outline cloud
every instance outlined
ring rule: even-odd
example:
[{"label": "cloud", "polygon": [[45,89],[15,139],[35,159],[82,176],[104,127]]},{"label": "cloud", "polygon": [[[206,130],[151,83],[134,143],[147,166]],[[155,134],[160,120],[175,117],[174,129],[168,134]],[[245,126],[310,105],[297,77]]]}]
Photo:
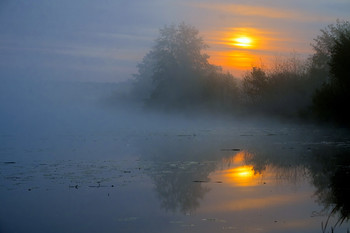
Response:
[{"label": "cloud", "polygon": [[267,19],[283,19],[297,21],[319,21],[321,15],[323,21],[329,21],[334,18],[327,17],[327,15],[323,15],[314,13],[306,12],[301,9],[293,9],[278,7],[269,6],[253,5],[240,4],[209,2],[204,2],[188,2],[184,4],[190,7],[212,11],[224,13],[228,13],[232,15],[239,16],[248,16],[261,17]]},{"label": "cloud", "polygon": [[112,48],[108,46],[105,47],[96,45],[81,45],[73,43],[50,41],[41,44],[28,42],[24,43],[19,43],[14,40],[5,44],[3,39],[0,48],[0,67],[3,76],[11,74],[11,76],[15,75],[19,77],[26,77],[32,75],[49,78],[53,78],[79,80],[104,80],[113,81],[124,80],[130,78],[132,74],[136,72],[137,61],[141,60],[146,52],[145,49],[135,48],[137,49],[131,49],[127,47],[123,48]]},{"label": "cloud", "polygon": [[35,1],[5,0],[0,5],[0,49],[12,58],[0,54],[0,62],[13,66],[20,65],[21,61],[29,62],[39,60],[35,57],[41,58],[40,65],[44,66],[50,60],[58,56],[76,62],[80,59],[91,61],[90,67],[96,66],[95,60],[107,63],[120,62],[120,67],[126,63],[136,65],[153,45],[153,41],[158,35],[158,29],[167,24],[185,22],[196,26],[204,35],[204,40],[211,46],[212,56],[223,51],[229,51],[233,48],[225,45],[226,33],[233,33],[239,28],[255,28],[271,34],[260,36],[264,43],[272,42],[253,51],[259,54],[265,53],[266,48],[270,51],[284,51],[288,49],[294,49],[306,51],[309,44],[319,31],[328,24],[334,22],[336,18],[348,12],[350,5],[347,0],[336,0],[331,2],[326,0],[287,0],[283,1],[267,0],[263,2],[256,0],[247,1],[243,0],[228,1],[224,0],[161,0],[131,1],[123,0],[113,1],[105,0],[101,1],[85,0],[70,1],[66,0],[51,2],[40,0]]},{"label": "cloud", "polygon": [[131,61],[140,60],[146,52],[146,49],[139,49],[119,48],[115,48],[95,46],[68,45],[53,45],[55,44],[47,46],[38,45],[28,46],[13,46],[9,45],[5,46],[0,46],[0,51],[11,53],[32,53],[34,57],[35,54],[58,55],[64,55],[76,57],[97,58],[111,59],[115,60],[126,61]]}]

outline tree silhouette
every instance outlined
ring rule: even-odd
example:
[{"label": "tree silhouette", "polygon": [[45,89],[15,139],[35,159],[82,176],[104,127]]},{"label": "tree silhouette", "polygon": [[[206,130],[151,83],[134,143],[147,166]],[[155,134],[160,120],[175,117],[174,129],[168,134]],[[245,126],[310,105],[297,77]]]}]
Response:
[{"label": "tree silhouette", "polygon": [[337,38],[339,38],[342,33],[349,30],[350,26],[350,22],[337,20],[336,24],[329,24],[326,28],[321,30],[321,34],[314,39],[312,46],[315,52],[312,56],[310,60],[311,60],[311,71],[319,76],[318,78],[322,80],[322,82],[326,80],[329,75],[329,64],[331,57],[332,50],[336,42]]},{"label": "tree silhouette", "polygon": [[221,68],[211,64],[208,61],[209,56],[201,51],[208,47],[200,36],[198,30],[192,26],[182,23],[177,26],[173,25],[167,26],[160,30],[160,34],[150,52],[144,57],[142,62],[138,67],[138,74],[135,75],[136,81],[135,85],[147,106],[153,106],[165,109],[193,108],[195,106],[201,107],[211,105],[229,105],[238,93],[236,82],[233,76],[229,74],[222,73]]},{"label": "tree silhouette", "polygon": [[346,89],[350,87],[350,26],[348,30],[343,32],[339,35],[339,39],[335,40],[335,43],[331,51],[331,59],[329,63],[330,67],[330,73],[333,80],[332,81],[335,85],[341,87],[342,89]]},{"label": "tree silhouette", "polygon": [[268,85],[268,78],[265,71],[262,68],[258,67],[252,67],[252,70],[244,76],[243,81],[243,91],[250,97],[252,101],[256,101],[257,100],[266,92],[266,88]]},{"label": "tree silhouette", "polygon": [[242,86],[245,103],[249,110],[255,112],[262,114],[267,114],[271,116],[295,117],[299,117],[300,112],[307,108],[312,103],[310,91],[311,87],[305,63],[296,57],[290,57],[288,58],[280,58],[273,64],[268,69],[264,67],[252,67],[251,71],[244,76]]},{"label": "tree silhouette", "polygon": [[335,31],[329,38],[333,39],[331,44],[330,42],[329,53],[329,81],[324,83],[322,87],[318,90],[316,92],[313,99],[313,110],[316,116],[320,119],[337,123],[343,125],[350,126],[350,116],[347,104],[350,99],[349,89],[350,85],[350,22],[343,22],[342,27],[338,26],[339,30]]}]

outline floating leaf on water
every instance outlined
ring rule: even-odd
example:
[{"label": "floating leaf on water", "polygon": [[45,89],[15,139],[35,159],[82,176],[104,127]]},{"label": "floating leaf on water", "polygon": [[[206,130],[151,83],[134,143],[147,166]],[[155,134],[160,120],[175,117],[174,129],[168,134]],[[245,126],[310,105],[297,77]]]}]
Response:
[{"label": "floating leaf on water", "polygon": [[4,162],[4,164],[15,164],[17,162],[11,161],[6,161],[8,162]]},{"label": "floating leaf on water", "polygon": [[199,164],[199,162],[191,161],[190,161],[186,163],[188,164],[186,165],[195,165]]},{"label": "floating leaf on water", "polygon": [[7,179],[15,181],[21,178],[21,177],[16,176],[13,176],[9,177],[5,177],[5,179]]},{"label": "floating leaf on water", "polygon": [[223,148],[225,149],[221,149],[221,151],[241,151],[241,149],[237,148]]}]

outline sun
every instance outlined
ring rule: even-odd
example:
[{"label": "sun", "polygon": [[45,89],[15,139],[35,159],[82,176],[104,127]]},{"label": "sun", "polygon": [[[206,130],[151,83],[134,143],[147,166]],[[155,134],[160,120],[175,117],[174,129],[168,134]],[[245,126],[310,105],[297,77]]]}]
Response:
[{"label": "sun", "polygon": [[253,40],[249,37],[243,36],[240,37],[232,38],[233,43],[231,43],[235,46],[241,47],[245,48],[253,46],[252,45]]}]

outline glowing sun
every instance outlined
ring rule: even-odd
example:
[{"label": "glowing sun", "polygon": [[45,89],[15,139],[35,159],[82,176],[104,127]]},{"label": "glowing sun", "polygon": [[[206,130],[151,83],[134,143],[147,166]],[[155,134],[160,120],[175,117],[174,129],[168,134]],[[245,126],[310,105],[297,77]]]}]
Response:
[{"label": "glowing sun", "polygon": [[233,41],[233,45],[240,47],[251,47],[252,45],[252,39],[248,37],[236,37],[238,38],[233,38],[232,41]]}]

